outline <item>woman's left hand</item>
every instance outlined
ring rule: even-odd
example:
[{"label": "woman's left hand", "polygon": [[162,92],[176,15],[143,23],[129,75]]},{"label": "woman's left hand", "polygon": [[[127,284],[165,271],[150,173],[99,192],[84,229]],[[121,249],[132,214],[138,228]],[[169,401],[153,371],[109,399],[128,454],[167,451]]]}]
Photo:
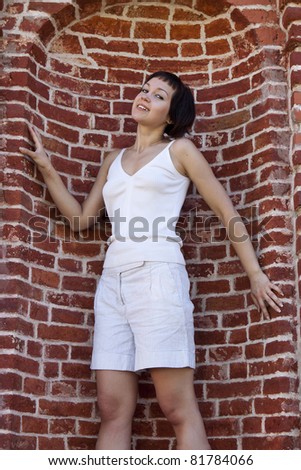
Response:
[{"label": "woman's left hand", "polygon": [[258,310],[263,313],[264,318],[268,320],[270,319],[270,315],[267,309],[268,305],[278,312],[281,311],[280,307],[284,307],[280,299],[275,293],[276,292],[279,296],[283,297],[283,294],[279,287],[272,283],[266,275],[261,271],[258,272],[250,277],[251,291],[251,295],[254,302]]}]

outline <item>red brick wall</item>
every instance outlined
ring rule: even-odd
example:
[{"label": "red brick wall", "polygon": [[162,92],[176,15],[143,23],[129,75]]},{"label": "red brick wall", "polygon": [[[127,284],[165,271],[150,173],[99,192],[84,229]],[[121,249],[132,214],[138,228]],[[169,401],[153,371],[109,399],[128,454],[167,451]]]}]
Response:
[{"label": "red brick wall", "polygon": [[[286,297],[281,315],[273,311],[271,322],[262,321],[250,299],[247,279],[221,227],[201,199],[191,190],[186,200],[179,226],[182,233],[194,300],[197,349],[196,389],[213,449],[300,449],[299,434],[298,351],[300,324],[297,277],[300,272],[300,215],[293,221],[293,209],[300,210],[300,127],[300,53],[295,50],[301,36],[294,19],[301,19],[300,6],[272,0],[194,1],[159,2],[99,1],[3,1],[5,55],[2,91],[5,100],[4,141],[5,149],[0,155],[5,167],[3,198],[4,238],[3,287],[1,325],[1,385],[4,407],[0,422],[1,428],[0,447],[15,449],[93,449],[99,424],[95,396],[95,379],[89,368],[93,322],[93,295],[102,265],[105,249],[106,231],[102,225],[81,234],[72,234],[56,212],[41,176],[30,161],[18,153],[19,146],[29,145],[26,122],[32,122],[40,129],[50,157],[72,193],[81,201],[87,195],[107,148],[126,146],[133,141],[135,128],[128,116],[133,97],[146,73],[165,68],[177,73],[194,88],[198,114],[192,137],[210,163],[246,222],[262,265],[271,278],[281,286]],[[175,445],[172,431],[159,410],[148,374],[143,374],[140,384],[140,396],[134,424],[133,447],[137,449],[169,449]]]}]

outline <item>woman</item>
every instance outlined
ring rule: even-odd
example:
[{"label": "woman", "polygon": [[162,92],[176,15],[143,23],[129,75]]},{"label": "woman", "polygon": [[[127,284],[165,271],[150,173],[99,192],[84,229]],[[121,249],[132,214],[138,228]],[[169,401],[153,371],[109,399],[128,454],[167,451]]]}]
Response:
[{"label": "woman", "polygon": [[84,230],[105,205],[112,223],[112,232],[102,274],[95,297],[95,325],[92,366],[96,371],[101,425],[96,449],[130,449],[132,419],[136,407],[138,371],[148,369],[151,375],[160,407],[175,431],[178,449],[210,449],[193,387],[194,354],[192,304],[189,298],[189,283],[181,248],[181,242],[175,232],[175,226],[191,180],[206,202],[221,220],[250,280],[252,297],[257,308],[269,319],[267,305],[279,311],[282,304],[276,294],[282,295],[280,289],[272,283],[260,268],[245,227],[222,186],[214,176],[207,162],[191,141],[184,137],[194,121],[195,111],[192,93],[176,75],[166,72],[156,72],[149,77],[133,102],[132,117],[137,122],[137,133],[134,145],[129,148],[112,152],[105,158],[91,192],[81,206],[68,191],[47,157],[37,132],[30,128],[36,151],[20,148],[22,153],[32,158],[39,167],[54,201],[61,213],[68,218],[74,231]]}]

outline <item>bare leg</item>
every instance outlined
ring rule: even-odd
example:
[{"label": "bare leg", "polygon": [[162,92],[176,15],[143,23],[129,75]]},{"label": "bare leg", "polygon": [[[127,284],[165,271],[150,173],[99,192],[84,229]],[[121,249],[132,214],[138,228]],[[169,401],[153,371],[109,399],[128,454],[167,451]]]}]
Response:
[{"label": "bare leg", "polygon": [[199,411],[194,389],[193,380],[194,371],[190,368],[158,368],[151,370],[151,374],[156,390],[157,398],[160,406],[167,419],[173,427],[177,438],[177,449],[188,450],[201,450],[210,449],[204,426],[203,420]]},{"label": "bare leg", "polygon": [[133,372],[121,371],[97,371],[97,386],[98,404],[100,412],[101,421],[101,425],[96,446],[97,450],[129,450],[131,446],[131,439],[132,421],[136,406],[137,397],[138,381],[137,375]]}]

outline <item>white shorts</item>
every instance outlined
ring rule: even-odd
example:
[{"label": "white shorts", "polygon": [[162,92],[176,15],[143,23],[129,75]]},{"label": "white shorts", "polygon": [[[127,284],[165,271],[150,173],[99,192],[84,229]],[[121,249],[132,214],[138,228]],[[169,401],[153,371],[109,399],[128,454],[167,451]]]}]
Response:
[{"label": "white shorts", "polygon": [[107,370],[138,371],[151,368],[164,367],[172,368],[195,367],[195,355],[193,313],[193,305],[189,296],[189,280],[185,266],[177,263],[155,262],[138,262],[116,268],[108,268],[104,269],[96,290],[94,306],[95,316],[95,324],[93,350],[91,368],[95,370]]}]

